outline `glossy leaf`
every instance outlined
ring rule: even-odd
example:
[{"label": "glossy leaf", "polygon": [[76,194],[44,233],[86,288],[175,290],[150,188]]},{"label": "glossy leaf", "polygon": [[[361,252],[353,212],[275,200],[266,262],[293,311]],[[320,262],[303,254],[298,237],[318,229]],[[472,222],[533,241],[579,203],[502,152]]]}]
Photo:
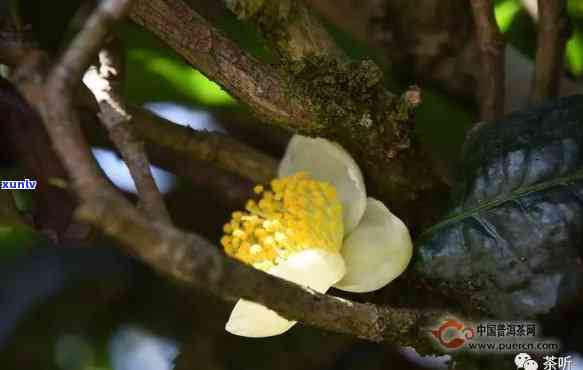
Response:
[{"label": "glossy leaf", "polygon": [[464,146],[458,181],[453,192],[453,207],[443,221],[425,232],[418,242],[416,268],[431,281],[441,283],[462,302],[482,309],[499,317],[523,318],[545,313],[573,298],[583,271],[578,260],[583,242],[583,96],[572,96],[508,116],[500,121],[480,124],[471,132]]}]

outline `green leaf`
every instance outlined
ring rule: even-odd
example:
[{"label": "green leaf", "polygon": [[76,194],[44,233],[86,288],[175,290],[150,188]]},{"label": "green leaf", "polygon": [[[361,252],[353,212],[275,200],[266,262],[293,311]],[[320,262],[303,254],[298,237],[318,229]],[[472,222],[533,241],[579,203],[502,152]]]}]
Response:
[{"label": "green leaf", "polygon": [[230,104],[235,101],[215,83],[207,79],[206,77],[196,70],[182,62],[151,50],[145,49],[131,49],[128,53],[128,58],[130,65],[139,64],[143,69],[143,73],[163,79],[175,89],[179,93],[188,97],[194,102],[208,106]]},{"label": "green leaf", "polygon": [[134,104],[139,104],[152,101],[172,101],[205,106],[231,106],[236,103],[234,99],[218,85],[207,78],[189,65],[179,56],[154,36],[145,31],[136,25],[129,23],[124,23],[116,27],[126,46],[126,72],[125,94],[127,99]]},{"label": "green leaf", "polygon": [[506,0],[498,2],[495,6],[494,12],[497,24],[501,31],[501,32],[505,33],[510,27],[515,17],[521,9],[520,1],[516,0]]},{"label": "green leaf", "polygon": [[566,45],[566,57],[568,66],[570,71],[576,76],[581,76],[583,73],[583,35],[581,31],[576,28],[568,41]]},{"label": "green leaf", "polygon": [[472,130],[464,145],[458,180],[453,192],[451,209],[442,221],[422,234],[418,243],[415,268],[426,278],[446,288],[445,292],[464,304],[503,318],[527,318],[546,313],[564,304],[569,304],[580,284],[583,270],[577,262],[583,242],[583,96],[572,96],[531,109],[513,114],[499,121],[481,124]]},{"label": "green leaf", "polygon": [[42,237],[31,228],[23,224],[8,223],[0,222],[0,259],[22,254],[27,250],[40,242],[44,241],[44,238]]},{"label": "green leaf", "polygon": [[568,0],[567,5],[568,13],[570,17],[577,18],[583,18],[583,1],[579,0]]},{"label": "green leaf", "polygon": [[0,259],[4,257],[8,257],[19,254],[23,252],[34,244],[40,242],[43,238],[30,226],[25,222],[17,207],[16,200],[25,197],[18,197],[22,194],[32,194],[29,192],[0,190]]}]

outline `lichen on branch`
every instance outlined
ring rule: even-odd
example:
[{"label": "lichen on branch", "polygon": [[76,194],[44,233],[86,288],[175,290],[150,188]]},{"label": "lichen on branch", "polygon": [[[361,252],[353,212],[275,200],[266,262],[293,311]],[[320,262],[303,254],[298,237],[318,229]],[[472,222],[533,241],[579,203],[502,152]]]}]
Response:
[{"label": "lichen on branch", "polygon": [[310,96],[310,108],[318,117],[317,125],[310,130],[303,133],[328,137],[336,140],[360,154],[359,158],[384,160],[396,157],[398,149],[405,149],[410,147],[407,122],[414,104],[402,101],[384,89],[382,72],[372,60],[365,60],[353,62],[343,61],[330,57],[313,55],[298,61],[289,62],[283,65],[288,77],[289,95]]},{"label": "lichen on branch", "polygon": [[309,55],[326,55],[341,58],[345,55],[331,37],[317,18],[306,6],[302,1],[292,0],[273,1],[255,0],[225,0],[227,7],[240,19],[252,22],[256,25],[267,42],[283,56],[292,60],[300,60]]}]

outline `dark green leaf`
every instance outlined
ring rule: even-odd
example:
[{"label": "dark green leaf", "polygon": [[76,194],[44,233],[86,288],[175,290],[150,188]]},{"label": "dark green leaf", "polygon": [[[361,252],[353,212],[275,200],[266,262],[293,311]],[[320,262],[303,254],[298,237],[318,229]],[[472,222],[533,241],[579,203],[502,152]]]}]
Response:
[{"label": "dark green leaf", "polygon": [[579,261],[579,251],[583,242],[583,96],[572,96],[509,116],[499,121],[480,124],[470,134],[464,145],[458,180],[453,193],[453,207],[443,221],[425,232],[421,237],[417,252],[417,269],[428,279],[442,283],[446,290],[474,307],[478,307],[498,317],[530,317],[548,312],[572,299],[578,286],[582,270]]}]

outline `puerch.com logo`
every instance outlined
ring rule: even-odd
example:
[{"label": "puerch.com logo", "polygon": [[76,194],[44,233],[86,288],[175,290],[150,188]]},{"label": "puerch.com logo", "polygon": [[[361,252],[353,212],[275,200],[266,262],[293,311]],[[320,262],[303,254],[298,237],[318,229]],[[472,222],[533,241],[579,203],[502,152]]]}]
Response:
[{"label": "puerch.com logo", "polygon": [[438,322],[434,327],[428,329],[428,333],[444,351],[464,350],[482,352],[516,352],[557,353],[560,348],[560,344],[556,339],[540,337],[538,323],[530,321],[490,321],[471,323],[452,317],[446,317]]},{"label": "puerch.com logo", "polygon": [[462,322],[456,319],[446,319],[440,326],[430,331],[432,336],[440,343],[440,345],[449,350],[455,350],[460,348],[465,345],[467,341],[471,340],[475,335],[475,331],[473,327],[467,326]]}]

